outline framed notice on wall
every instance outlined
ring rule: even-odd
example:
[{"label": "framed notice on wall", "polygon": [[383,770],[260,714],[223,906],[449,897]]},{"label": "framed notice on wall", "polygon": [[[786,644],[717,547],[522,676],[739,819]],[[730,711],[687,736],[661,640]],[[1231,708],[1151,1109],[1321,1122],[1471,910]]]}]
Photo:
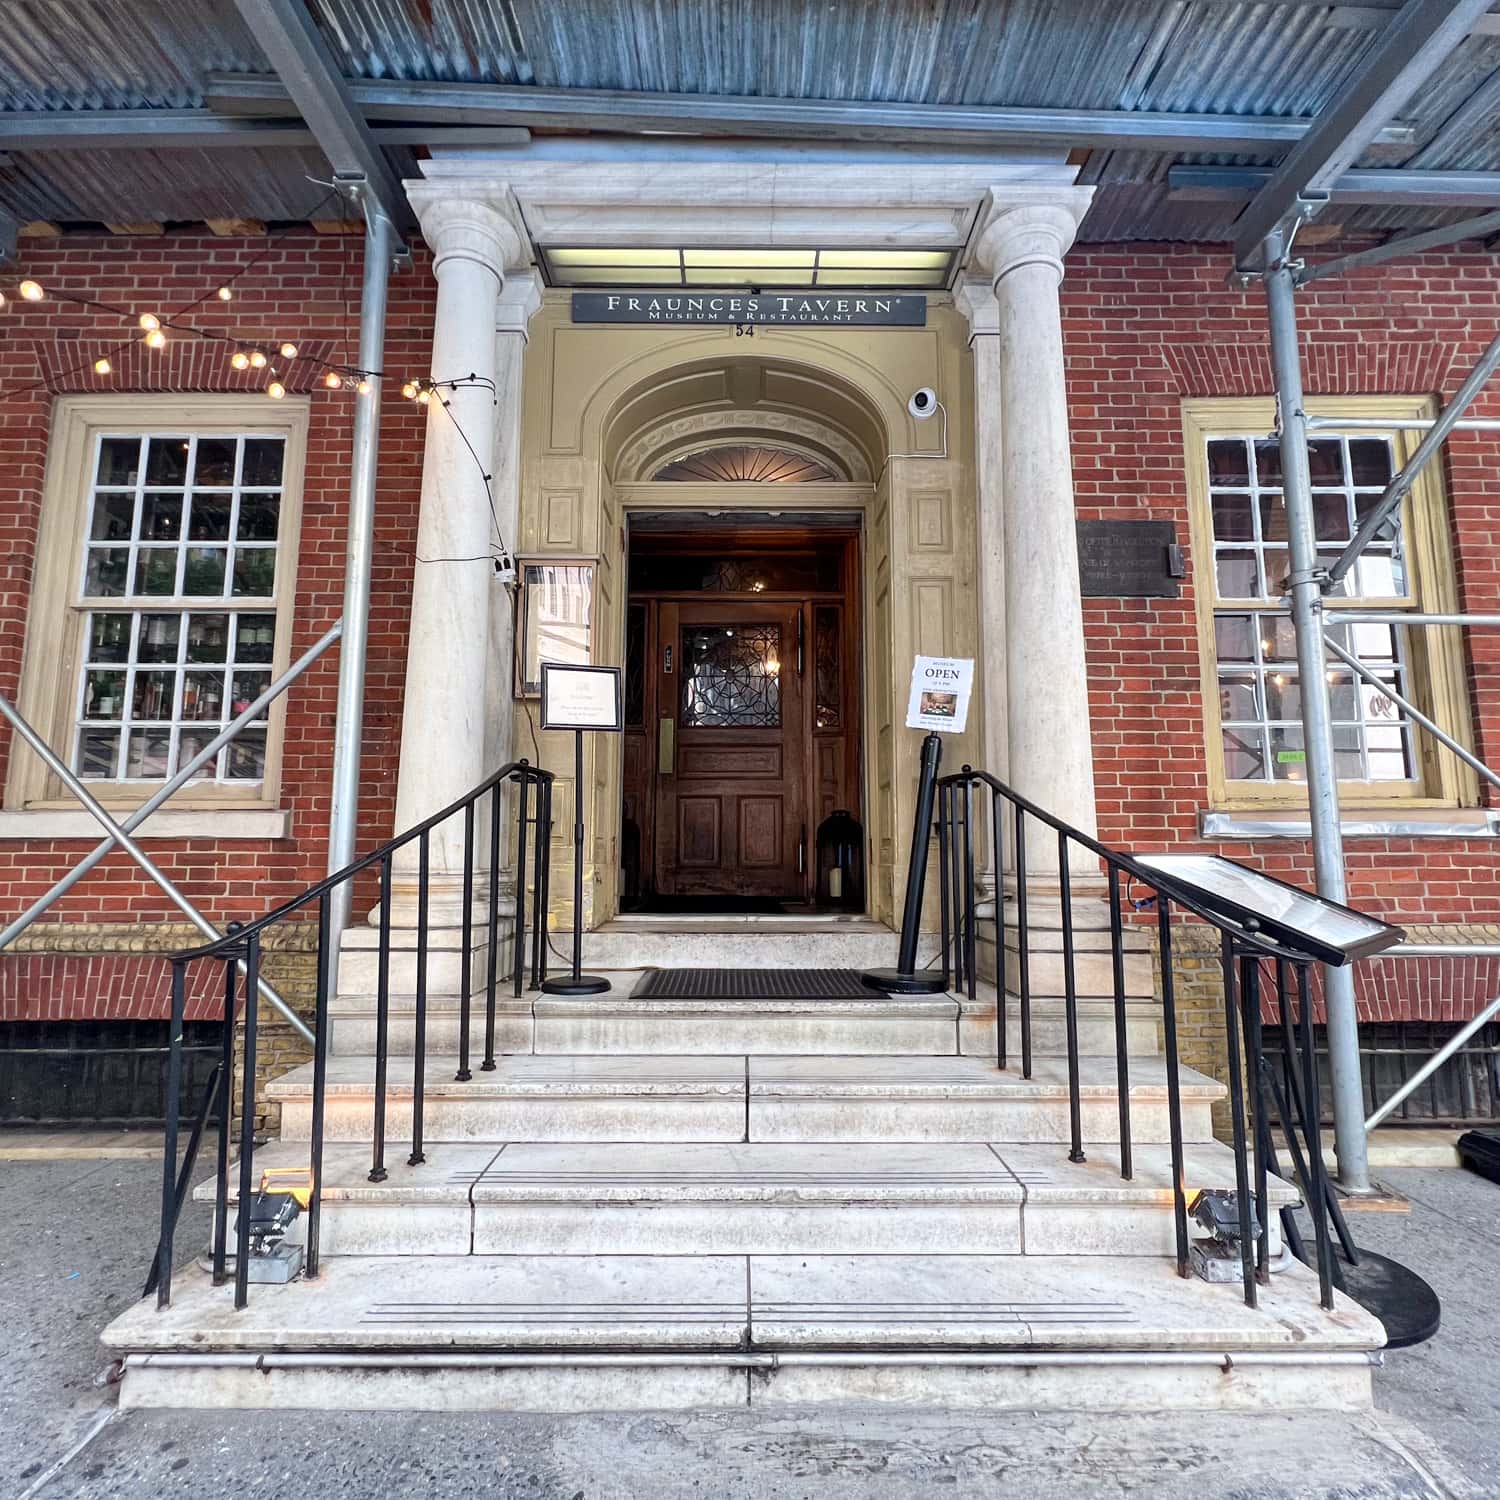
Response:
[{"label": "framed notice on wall", "polygon": [[620,731],[623,726],[622,675],[619,667],[573,666],[544,661],[540,668],[541,724],[542,729]]},{"label": "framed notice on wall", "polygon": [[585,666],[591,659],[592,604],[594,569],[593,562],[521,562],[515,638],[515,696],[536,698],[541,692],[541,667],[546,662]]}]

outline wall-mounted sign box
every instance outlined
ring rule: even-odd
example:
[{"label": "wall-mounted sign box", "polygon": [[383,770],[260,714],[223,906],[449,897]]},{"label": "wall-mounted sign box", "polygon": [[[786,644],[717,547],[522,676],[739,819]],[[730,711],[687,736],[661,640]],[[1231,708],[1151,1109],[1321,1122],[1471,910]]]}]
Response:
[{"label": "wall-mounted sign box", "polygon": [[1404,930],[1214,854],[1144,854],[1133,856],[1138,864],[1159,875],[1168,896],[1174,887],[1201,906],[1267,938],[1330,965],[1339,966],[1392,947],[1404,939]]},{"label": "wall-mounted sign box", "polygon": [[834,326],[838,325],[923,327],[926,323],[927,296],[855,290],[834,292],[800,291],[749,292],[741,290],[670,291],[654,290],[572,293],[571,312],[572,323]]},{"label": "wall-mounted sign box", "polygon": [[541,727],[546,730],[603,731],[621,731],[623,726],[622,676],[620,667],[572,666],[545,661],[541,667]]},{"label": "wall-mounted sign box", "polygon": [[1081,592],[1084,597],[1178,597],[1185,570],[1181,548],[1177,545],[1175,525],[1169,521],[1106,520],[1077,522],[1077,535]]}]

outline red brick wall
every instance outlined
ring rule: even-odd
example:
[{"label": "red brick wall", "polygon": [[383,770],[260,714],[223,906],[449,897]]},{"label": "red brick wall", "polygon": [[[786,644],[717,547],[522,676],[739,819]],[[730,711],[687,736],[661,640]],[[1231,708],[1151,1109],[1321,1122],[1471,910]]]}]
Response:
[{"label": "red brick wall", "polygon": [[[1188,543],[1180,406],[1185,397],[1269,393],[1270,378],[1261,294],[1228,291],[1223,247],[1084,247],[1070,256],[1063,298],[1079,515],[1172,518]],[[1192,842],[1208,796],[1191,559],[1182,599],[1086,603],[1101,831],[1109,841],[1140,849]],[[282,239],[237,283],[234,302],[220,304],[211,292],[268,243],[191,234],[155,239],[108,237],[23,242],[22,272],[50,286],[138,308],[175,309],[206,295],[192,320],[249,338],[291,339],[334,358],[355,359],[361,241],[301,232]],[[262,381],[230,371],[223,349],[175,337],[165,352],[146,355],[121,319],[52,300],[35,306],[11,300],[0,319],[0,692],[16,692],[53,395],[78,390],[253,391]],[[1313,286],[1301,297],[1309,393],[1451,393],[1500,318],[1491,258],[1457,251]],[[282,793],[293,819],[288,841],[218,843],[204,839],[150,845],[164,869],[214,919],[251,918],[322,874],[337,663],[332,652],[291,690]],[[363,778],[361,848],[391,831],[411,562],[420,478],[422,414],[390,386],[383,404]],[[1354,901],[1400,921],[1484,922],[1500,910],[1500,852],[1489,840],[1354,840],[1348,847]],[[312,413],[292,651],[302,651],[339,614],[353,395],[323,391],[309,368]],[[1500,448],[1492,438],[1458,436],[1444,457],[1465,608],[1496,610],[1500,548],[1490,539],[1500,518]],[[177,920],[176,910],[124,855],[114,855],[53,909],[70,923]],[[75,960],[66,974],[16,955],[0,964],[27,965],[0,995],[0,1016],[30,1013],[29,993],[70,1011],[92,992],[118,1015],[120,979]],[[386,368],[401,374],[426,371],[433,284],[423,258],[392,282]],[[87,844],[0,844],[0,916],[14,913],[68,868]],[[1500,633],[1472,634],[1474,704],[1483,750],[1500,757]],[[1287,878],[1310,881],[1310,850],[1301,841],[1215,846]],[[1394,987],[1365,987],[1373,1010],[1427,1002]],[[125,340],[113,377],[94,378],[87,362]],[[9,738],[0,737],[1,776]]]},{"label": "red brick wall", "polygon": [[[287,339],[341,363],[356,360],[362,238],[306,232],[281,237],[234,285],[234,300],[224,305],[213,295],[218,284],[268,248],[267,238],[222,239],[205,233],[146,239],[113,237],[23,241],[20,271],[50,288],[165,314],[207,296],[184,317],[200,326],[275,343]],[[51,299],[34,306],[13,298],[0,316],[0,629],[0,692],[16,694],[34,554],[52,401],[57,393],[118,390],[243,392],[262,389],[265,372],[233,372],[226,347],[174,335],[163,352],[145,352],[131,324],[113,315]],[[210,839],[150,843],[150,850],[168,875],[213,919],[249,919],[323,875],[338,657],[335,647],[290,690],[281,793],[292,823],[287,841],[217,843]],[[383,400],[362,787],[362,848],[392,830],[412,547],[415,539],[424,412],[399,396],[399,376]],[[300,653],[339,616],[343,582],[353,393],[323,390],[316,368],[291,362],[288,388],[312,393],[292,653]],[[115,853],[52,909],[53,918],[75,922],[180,920],[177,910],[124,854]],[[422,256],[412,272],[392,279],[386,366],[401,374],[427,372],[433,281]],[[0,843],[0,913],[12,915],[68,869],[91,842]],[[111,377],[94,376],[90,361],[108,351],[116,369]],[[8,734],[0,739],[0,777],[12,752]]]},{"label": "red brick wall", "polygon": [[[1078,512],[1084,518],[1147,516],[1174,520],[1184,546],[1189,540],[1180,404],[1190,397],[1268,395],[1271,385],[1263,294],[1227,289],[1228,251],[1222,246],[1083,247],[1070,255],[1062,290]],[[1186,843],[1198,845],[1198,815],[1209,803],[1194,595],[1200,562],[1189,553],[1189,574],[1179,600],[1089,600],[1085,607],[1101,835],[1109,842],[1144,850]],[[1310,395],[1450,394],[1500,324],[1500,292],[1490,255],[1457,250],[1313,284],[1299,295],[1306,389]],[[1357,839],[1346,845],[1352,902],[1399,922],[1485,922],[1500,919],[1500,847],[1490,839]],[[1500,608],[1500,435],[1458,434],[1443,456],[1464,609],[1493,612]],[[1482,755],[1500,759],[1500,631],[1471,631],[1472,703]],[[1311,847],[1303,840],[1212,845],[1219,851],[1300,883],[1312,883]],[[1500,417],[1500,391],[1491,390],[1473,414]]]},{"label": "red brick wall", "polygon": [[[126,1020],[167,1019],[170,1015],[170,967],[161,955],[19,953],[0,958],[0,1021],[56,1021],[94,1019]],[[198,963],[186,967],[186,1019],[199,1020],[218,1018],[223,1012],[223,976],[219,965]]]}]

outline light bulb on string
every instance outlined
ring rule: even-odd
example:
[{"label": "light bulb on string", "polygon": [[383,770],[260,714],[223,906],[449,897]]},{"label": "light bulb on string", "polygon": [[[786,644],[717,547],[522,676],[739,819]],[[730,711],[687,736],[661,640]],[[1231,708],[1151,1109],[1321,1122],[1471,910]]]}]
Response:
[{"label": "light bulb on string", "polygon": [[41,284],[34,280],[28,279],[23,281],[19,284],[18,291],[23,299],[33,302],[40,302],[45,296],[45,292]]},{"label": "light bulb on string", "polygon": [[414,382],[408,381],[401,386],[401,393],[404,398],[410,400],[416,400],[418,393],[418,387]]},{"label": "light bulb on string", "polygon": [[249,364],[252,368],[259,369],[264,368],[267,363],[267,356],[260,349],[254,349],[249,352],[248,359]]},{"label": "light bulb on string", "polygon": [[3,309],[7,303],[7,299],[4,294],[0,291],[0,309]]},{"label": "light bulb on string", "polygon": [[217,298],[225,303],[232,299],[233,295],[232,289],[227,285],[221,285],[217,290]]},{"label": "light bulb on string", "polygon": [[372,388],[371,382],[366,378],[361,378],[356,385],[356,390],[359,395],[367,395],[371,392]]},{"label": "light bulb on string", "polygon": [[274,400],[279,400],[285,397],[286,393],[286,387],[278,380],[273,379],[266,388],[266,392],[267,396]]},{"label": "light bulb on string", "polygon": [[151,312],[145,312],[139,315],[138,323],[141,329],[149,332],[159,330],[161,326],[161,322],[158,316]]},{"label": "light bulb on string", "polygon": [[106,357],[100,357],[94,361],[93,368],[95,373],[102,376],[110,374],[112,370],[112,366],[110,360]]},{"label": "light bulb on string", "polygon": [[341,388],[343,384],[342,376],[335,370],[329,370],[326,374],[323,382],[326,387],[331,390],[336,390]]},{"label": "light bulb on string", "polygon": [[231,356],[230,361],[232,368],[242,371],[249,368],[251,363],[249,355],[244,350],[236,350]]},{"label": "light bulb on string", "polygon": [[294,342],[287,341],[280,344],[280,352],[283,357],[290,359],[296,357],[298,353],[298,347]]},{"label": "light bulb on string", "polygon": [[416,398],[419,403],[425,405],[430,404],[432,397],[432,391],[425,387],[418,390]]},{"label": "light bulb on string", "polygon": [[166,334],[159,328],[155,328],[147,333],[144,341],[148,347],[154,350],[160,350],[167,344]]}]

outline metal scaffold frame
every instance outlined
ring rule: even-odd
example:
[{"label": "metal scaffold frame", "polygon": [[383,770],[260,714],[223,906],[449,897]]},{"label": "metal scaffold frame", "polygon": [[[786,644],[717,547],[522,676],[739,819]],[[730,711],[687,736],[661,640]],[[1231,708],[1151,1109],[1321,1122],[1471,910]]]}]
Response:
[{"label": "metal scaffold frame", "polygon": [[[1347,886],[1326,664],[1331,655],[1393,701],[1403,713],[1491,783],[1500,786],[1498,775],[1330,638],[1324,595],[1336,588],[1369,543],[1390,527],[1419,475],[1454,430],[1496,430],[1500,423],[1461,419],[1500,364],[1500,334],[1496,335],[1440,415],[1430,422],[1378,423],[1424,432],[1421,442],[1331,568],[1319,565],[1308,453],[1310,431],[1351,426],[1332,418],[1310,420],[1304,406],[1296,309],[1296,291],[1307,283],[1490,232],[1500,224],[1500,215],[1486,214],[1309,267],[1294,258],[1295,235],[1329,200],[1329,191],[1487,11],[1489,0],[1407,0],[1358,75],[1345,85],[1255,195],[1235,225],[1236,278],[1241,287],[1259,279],[1266,298],[1291,567],[1286,590],[1295,635],[1314,865],[1319,894],[1343,903]],[[1370,1191],[1366,1133],[1385,1112],[1364,1119],[1355,992],[1350,969],[1326,969],[1324,986],[1335,1139],[1341,1185],[1352,1194]],[[1495,624],[1500,616],[1401,614],[1401,625]],[[1424,1078],[1462,1041],[1462,1034],[1426,1066]],[[1376,620],[1372,612],[1340,611],[1339,621]]]}]

